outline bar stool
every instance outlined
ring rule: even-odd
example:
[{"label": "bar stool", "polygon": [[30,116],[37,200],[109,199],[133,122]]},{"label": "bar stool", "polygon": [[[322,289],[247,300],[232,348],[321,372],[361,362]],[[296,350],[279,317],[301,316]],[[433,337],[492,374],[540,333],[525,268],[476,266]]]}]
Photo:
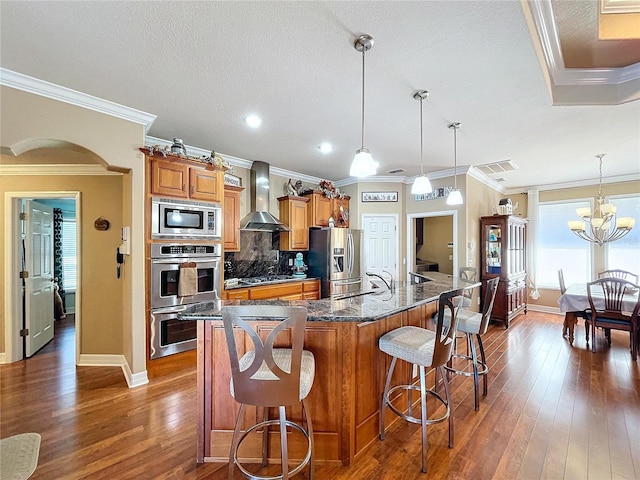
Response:
[{"label": "bar stool", "polygon": [[[475,410],[479,411],[479,376],[483,375],[483,396],[488,394],[487,379],[488,367],[486,363],[486,359],[481,337],[487,330],[491,315],[500,278],[497,277],[488,279],[484,295],[482,312],[475,312],[464,309],[458,313],[457,332],[462,333],[466,336],[467,344],[467,355],[453,353],[450,357],[463,359],[471,364],[472,371],[465,369],[453,369],[451,359],[444,368],[449,372],[465,376],[473,376],[474,380],[475,402]],[[449,325],[451,321],[450,313],[446,311],[444,321],[445,325]],[[474,334],[477,340],[481,358],[478,361],[476,347],[474,340]]]},{"label": "bar stool", "polygon": [[[234,463],[247,479],[285,480],[301,471],[309,463],[309,478],[313,479],[313,435],[312,424],[306,399],[313,384],[315,372],[315,360],[313,354],[303,348],[307,310],[303,307],[288,307],[268,305],[253,305],[249,306],[231,306],[222,308],[222,315],[231,368],[230,393],[240,405],[231,444],[229,459],[229,478],[233,477]],[[262,466],[266,466],[268,453],[268,430],[271,425],[279,425],[281,452],[281,476],[259,476],[247,470],[238,460],[238,449],[243,440],[253,431],[262,428]],[[308,445],[306,456],[289,472],[287,440],[287,426],[305,435]],[[241,433],[241,426],[246,404],[263,408],[263,420]],[[285,408],[298,402],[302,403],[306,428],[287,419]],[[248,321],[280,321],[264,342]],[[235,326],[244,330],[253,343],[254,349],[247,351],[240,358],[237,350],[245,351],[243,338],[235,333],[239,330]],[[279,334],[291,340],[291,348],[273,348]],[[271,407],[279,407],[279,419],[268,420],[267,410]]]},{"label": "bar stool", "polygon": [[[450,394],[449,385],[443,367],[450,358],[453,348],[456,329],[458,307],[454,306],[453,299],[462,295],[465,289],[464,288],[442,293],[439,298],[439,308],[435,331],[413,326],[406,326],[395,329],[379,338],[379,349],[392,357],[385,385],[380,412],[380,439],[384,441],[385,433],[385,414],[387,405],[392,412],[409,422],[421,424],[422,436],[422,472],[427,473],[427,425],[441,422],[449,418],[449,447],[453,449],[453,425],[450,404]],[[398,359],[406,361],[419,367],[420,385],[397,385],[390,388],[391,380],[396,363]],[[433,389],[426,389],[425,367],[440,369],[445,391],[444,399]],[[441,417],[429,419],[427,415],[427,395],[431,395],[446,406],[446,412]],[[390,397],[396,390],[407,390],[408,402],[408,415],[398,409],[390,402]],[[412,390],[420,391],[421,415],[418,419],[412,415],[412,400],[410,394]],[[447,308],[453,320],[447,329],[444,324],[444,313]]]}]

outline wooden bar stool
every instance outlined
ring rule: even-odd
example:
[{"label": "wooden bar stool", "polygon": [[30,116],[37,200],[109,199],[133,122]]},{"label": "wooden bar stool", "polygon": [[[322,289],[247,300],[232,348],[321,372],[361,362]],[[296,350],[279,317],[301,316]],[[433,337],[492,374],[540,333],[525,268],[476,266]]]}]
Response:
[{"label": "wooden bar stool", "polygon": [[[392,412],[409,422],[421,424],[422,434],[422,472],[427,473],[427,425],[441,422],[449,418],[449,447],[453,448],[453,425],[450,404],[450,393],[448,381],[443,368],[451,357],[456,330],[457,317],[456,313],[460,308],[460,302],[454,307],[453,299],[463,295],[465,288],[441,294],[439,298],[439,308],[435,331],[413,326],[406,326],[395,329],[379,338],[379,349],[393,357],[387,375],[380,412],[380,439],[384,441],[385,433],[385,414],[387,405]],[[420,385],[397,385],[391,388],[390,384],[395,366],[398,359],[417,365],[419,369]],[[425,367],[434,368],[440,371],[445,391],[445,398],[441,397],[434,389],[426,389]],[[446,412],[441,417],[429,419],[427,415],[427,395],[431,395],[446,406]],[[390,397],[396,390],[408,390],[408,415],[398,409],[390,402]],[[420,418],[414,417],[412,413],[412,402],[410,392],[417,389],[420,393],[421,411]],[[444,324],[444,312],[448,309],[452,320],[448,329]]]},{"label": "wooden bar stool", "polygon": [[[309,463],[309,478],[313,479],[313,435],[312,424],[306,399],[313,384],[315,372],[315,360],[313,354],[303,348],[307,310],[303,307],[286,307],[269,305],[225,306],[222,313],[226,339],[230,357],[231,372],[230,393],[241,404],[235,425],[229,457],[229,478],[233,477],[234,464],[248,479],[285,480],[301,471]],[[262,428],[262,467],[267,465],[268,430],[271,425],[279,425],[281,452],[281,476],[259,476],[247,470],[238,460],[238,450],[241,443],[252,432]],[[298,465],[289,471],[287,440],[287,427],[297,430],[306,437],[308,445],[306,455]],[[263,420],[241,433],[241,426],[246,404],[263,408]],[[269,334],[264,342],[247,321],[280,321]],[[302,402],[306,427],[287,419],[285,407]],[[243,336],[237,335],[238,327],[244,330],[253,343],[254,348],[239,356],[238,351],[245,352]],[[290,340],[291,348],[274,348],[274,344],[281,333],[281,339]],[[267,411],[270,407],[279,409],[279,419],[268,420]]]}]

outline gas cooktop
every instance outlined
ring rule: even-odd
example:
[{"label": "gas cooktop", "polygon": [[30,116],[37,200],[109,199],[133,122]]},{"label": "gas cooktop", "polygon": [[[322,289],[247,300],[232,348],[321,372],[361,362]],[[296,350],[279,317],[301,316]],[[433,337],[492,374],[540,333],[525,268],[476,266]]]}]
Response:
[{"label": "gas cooktop", "polygon": [[272,283],[292,280],[296,278],[290,275],[269,275],[267,276],[261,276],[257,277],[243,278],[239,279],[239,282],[247,285],[251,285],[267,283]]}]

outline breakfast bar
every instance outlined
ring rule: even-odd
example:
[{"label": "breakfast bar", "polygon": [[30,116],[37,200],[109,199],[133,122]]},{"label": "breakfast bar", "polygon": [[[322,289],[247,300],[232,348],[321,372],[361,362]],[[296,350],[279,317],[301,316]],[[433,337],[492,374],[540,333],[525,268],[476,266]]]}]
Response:
[{"label": "breakfast bar", "polygon": [[[305,306],[309,311],[305,337],[305,349],[313,352],[316,364],[316,377],[308,399],[313,420],[316,461],[349,464],[378,438],[380,408],[384,377],[390,358],[378,350],[378,338],[386,332],[405,325],[427,327],[432,314],[437,311],[437,300],[441,293],[468,286],[469,282],[439,272],[429,272],[429,281],[415,285],[399,282],[393,290],[375,289],[345,299],[245,301],[220,301],[197,304],[179,315],[182,320],[198,321],[197,409],[197,462],[227,462],[238,405],[229,393],[230,368],[220,310],[224,305],[251,304],[265,304]],[[261,438],[256,433],[254,438],[248,436],[242,455],[248,461],[260,459]],[[306,442],[293,436],[289,444],[290,458],[301,458],[306,450]],[[394,378],[408,383],[412,380],[412,370],[409,364],[396,365]],[[264,322],[254,326],[265,336],[275,327],[275,322]],[[246,411],[247,424],[251,424],[262,412],[248,407]],[[277,431],[269,435],[270,451],[279,452]],[[295,407],[286,413],[299,422],[302,416],[301,407]],[[403,395],[395,399],[400,409]],[[388,424],[396,420],[395,416],[389,415]]]}]

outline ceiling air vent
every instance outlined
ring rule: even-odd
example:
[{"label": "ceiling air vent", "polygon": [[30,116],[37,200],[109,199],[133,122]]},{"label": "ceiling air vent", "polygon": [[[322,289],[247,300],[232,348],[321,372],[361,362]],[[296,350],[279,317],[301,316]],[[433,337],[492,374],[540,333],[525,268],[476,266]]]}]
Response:
[{"label": "ceiling air vent", "polygon": [[392,174],[400,173],[405,172],[405,169],[401,168],[396,168],[398,169],[393,169],[388,171],[387,173]]},{"label": "ceiling air vent", "polygon": [[515,170],[518,169],[517,165],[511,160],[502,161],[496,162],[480,165],[474,166],[483,173],[487,175]]}]

